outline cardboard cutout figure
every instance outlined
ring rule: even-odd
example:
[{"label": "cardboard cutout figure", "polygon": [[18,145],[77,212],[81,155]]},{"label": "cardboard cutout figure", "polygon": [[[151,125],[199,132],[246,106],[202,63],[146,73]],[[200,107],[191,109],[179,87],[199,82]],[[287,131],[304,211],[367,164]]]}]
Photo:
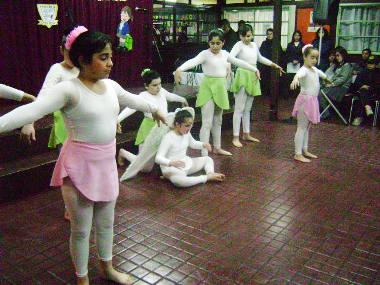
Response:
[{"label": "cardboard cutout figure", "polygon": [[128,21],[133,19],[132,14],[131,8],[127,6],[126,6],[121,9],[121,15],[120,13],[121,20],[117,30],[117,37],[119,38],[119,42],[118,49],[124,51],[131,51],[133,47],[133,40],[131,35],[130,34],[130,30]]}]

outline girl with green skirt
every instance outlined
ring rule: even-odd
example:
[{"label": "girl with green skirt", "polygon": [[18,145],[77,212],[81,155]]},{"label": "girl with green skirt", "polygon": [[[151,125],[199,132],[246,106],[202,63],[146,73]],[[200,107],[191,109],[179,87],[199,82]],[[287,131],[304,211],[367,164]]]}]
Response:
[{"label": "girl with green skirt", "polygon": [[[202,124],[200,132],[200,141],[209,144],[210,132],[213,138],[214,153],[224,155],[232,155],[231,153],[221,148],[221,130],[223,110],[228,110],[230,107],[228,98],[226,77],[230,73],[231,67],[230,62],[238,66],[255,72],[257,69],[253,66],[238,59],[234,58],[229,59],[229,53],[222,49],[224,42],[224,36],[222,31],[218,30],[212,30],[209,35],[209,49],[202,51],[194,58],[187,61],[178,68],[175,73],[175,81],[179,84],[181,76],[181,72],[192,69],[198,65],[202,65],[204,76],[200,85],[195,107],[201,107],[202,120]],[[208,153],[204,148],[202,155],[207,157]]]},{"label": "girl with green skirt", "polygon": [[[248,141],[258,142],[260,141],[250,135],[250,114],[254,97],[261,95],[260,80],[260,74],[259,70],[254,71],[239,67],[236,72],[234,79],[231,86],[231,91],[234,92],[235,102],[235,106],[233,118],[233,137],[232,144],[236,147],[242,147],[239,137],[241,121],[243,126],[243,140]],[[253,38],[252,27],[246,24],[239,29],[240,39],[242,40],[236,43],[230,53],[230,58],[238,58],[256,67],[257,61],[264,64],[280,70],[280,72],[284,72],[281,67],[261,55],[255,42],[251,42]]]},{"label": "girl with green skirt", "polygon": [[[141,75],[143,80],[146,91],[141,92],[139,95],[144,99],[156,105],[162,114],[166,116],[168,113],[168,106],[167,101],[172,102],[178,102],[185,106],[188,106],[187,100],[183,97],[169,92],[161,87],[161,77],[159,73],[153,70],[148,69],[144,69]],[[139,145],[139,153],[142,150],[145,139],[156,124],[152,117],[151,113],[145,113],[144,118],[140,126],[136,136],[135,145]],[[135,160],[136,155],[123,149],[120,149],[118,157],[118,161],[119,165],[123,165],[125,159],[131,162]],[[137,111],[126,107],[119,115],[118,118],[119,123]],[[150,172],[154,165],[154,156],[144,167],[141,171],[145,172]]]}]

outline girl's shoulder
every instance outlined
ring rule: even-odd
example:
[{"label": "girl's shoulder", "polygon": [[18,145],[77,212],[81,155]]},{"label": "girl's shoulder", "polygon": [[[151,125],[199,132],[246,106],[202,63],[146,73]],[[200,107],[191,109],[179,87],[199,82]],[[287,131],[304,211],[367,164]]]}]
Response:
[{"label": "girl's shoulder", "polygon": [[312,69],[313,71],[318,72],[320,71],[317,67],[313,66]]},{"label": "girl's shoulder", "polygon": [[64,68],[61,63],[54,63],[54,64],[50,66],[49,71],[49,73],[62,73],[64,70]]},{"label": "girl's shoulder", "polygon": [[146,91],[141,91],[141,92],[137,94],[140,96],[144,96],[142,97],[150,95],[148,91],[144,90]]},{"label": "girl's shoulder", "polygon": [[257,48],[258,47],[256,42],[252,41],[250,44],[250,46]]},{"label": "girl's shoulder", "polygon": [[174,130],[172,129],[171,129],[164,135],[163,139],[167,140],[167,144],[169,142],[173,142],[173,138],[175,138],[177,136]]},{"label": "girl's shoulder", "polygon": [[212,52],[208,49],[204,49],[206,50],[201,50],[203,51],[199,52],[198,56],[203,56],[208,55]]},{"label": "girl's shoulder", "polygon": [[220,50],[221,55],[226,58],[229,56],[229,52],[225,50]]}]

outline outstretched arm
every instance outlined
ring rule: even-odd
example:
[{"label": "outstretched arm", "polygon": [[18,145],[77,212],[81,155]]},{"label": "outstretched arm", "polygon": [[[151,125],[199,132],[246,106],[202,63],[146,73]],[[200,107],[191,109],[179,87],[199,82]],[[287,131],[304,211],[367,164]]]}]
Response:
[{"label": "outstretched arm", "polygon": [[[25,93],[22,91],[6,85],[2,84],[0,84],[0,98],[16,100],[17,101],[22,101],[22,100],[26,93]],[[29,95],[28,93],[27,95]]]},{"label": "outstretched arm", "polygon": [[162,122],[166,125],[165,117],[158,109],[156,105],[149,102],[140,96],[131,93],[122,88],[117,82],[110,80],[117,95],[119,103],[121,106],[125,107],[146,113],[152,113],[153,119],[157,121],[158,125]]},{"label": "outstretched arm", "polygon": [[188,106],[188,102],[187,102],[186,98],[183,97],[173,93],[167,91],[166,89],[162,88],[162,92],[164,93],[167,100],[167,101],[172,102],[179,102],[183,104],[184,106]]},{"label": "outstretched arm", "polygon": [[118,123],[120,123],[128,117],[135,113],[137,111],[135,110],[127,107],[125,108],[119,113],[118,118]]},{"label": "outstretched arm", "polygon": [[189,60],[184,63],[179,67],[177,69],[174,74],[175,83],[180,83],[181,75],[182,72],[193,68],[205,62],[206,58],[205,57],[205,51],[203,51],[200,53],[195,57]]},{"label": "outstretched arm", "polygon": [[43,117],[44,116],[62,108],[66,105],[69,100],[69,94],[63,91],[58,88],[51,88],[49,92],[54,92],[54,96],[42,96],[37,100],[32,103],[25,105],[19,107],[1,117],[0,118],[0,132],[7,132],[33,122]]}]

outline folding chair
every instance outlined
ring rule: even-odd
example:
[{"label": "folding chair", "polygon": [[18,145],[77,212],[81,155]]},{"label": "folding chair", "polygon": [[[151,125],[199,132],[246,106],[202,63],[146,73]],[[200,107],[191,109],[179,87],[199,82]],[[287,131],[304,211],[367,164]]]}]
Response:
[{"label": "folding chair", "polygon": [[321,112],[320,116],[322,117],[323,114],[331,107],[333,108],[336,113],[344,123],[344,124],[348,125],[348,123],[347,121],[339,111],[330,99],[322,89],[320,90],[322,95],[326,100],[328,102],[328,106]]}]

